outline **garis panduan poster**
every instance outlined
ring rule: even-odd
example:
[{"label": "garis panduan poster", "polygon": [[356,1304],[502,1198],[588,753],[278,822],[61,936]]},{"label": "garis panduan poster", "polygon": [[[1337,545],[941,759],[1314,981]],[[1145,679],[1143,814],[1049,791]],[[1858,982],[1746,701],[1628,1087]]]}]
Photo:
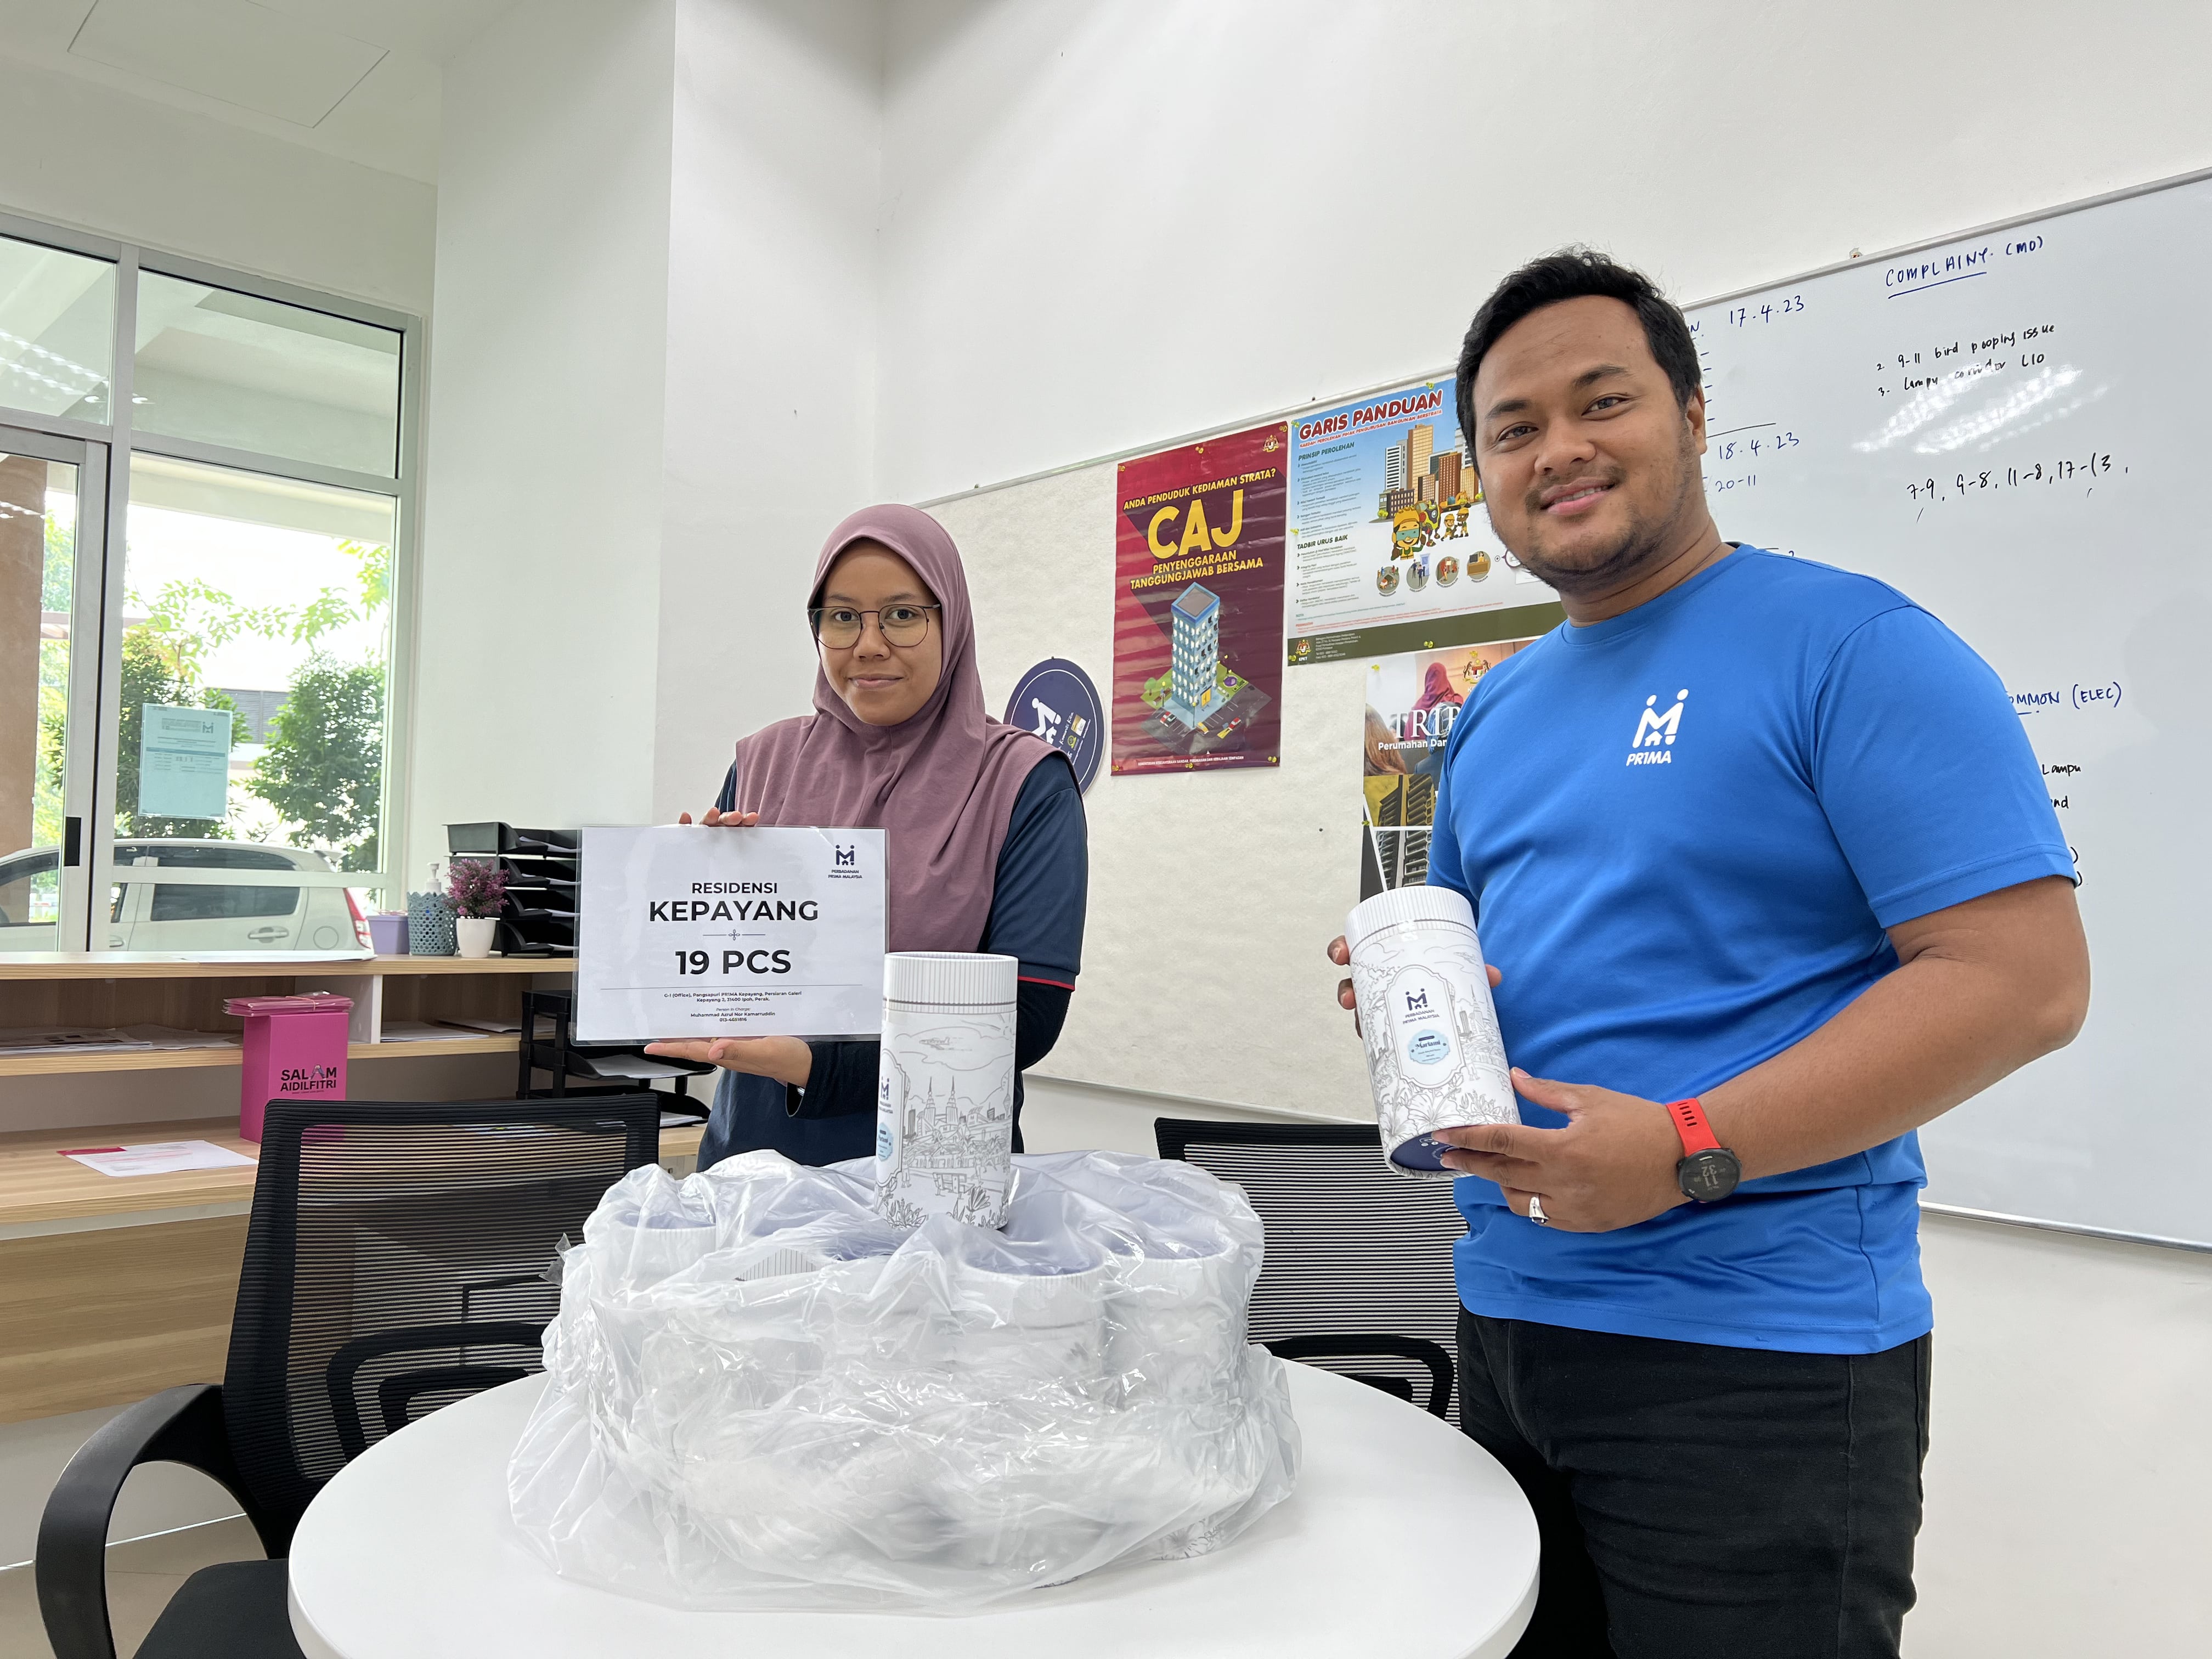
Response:
[{"label": "garis panduan poster", "polygon": [[1116,774],[1192,771],[1279,764],[1286,474],[1286,428],[1279,422],[1123,462],[1117,473],[1116,579],[1112,697],[1112,770]]}]

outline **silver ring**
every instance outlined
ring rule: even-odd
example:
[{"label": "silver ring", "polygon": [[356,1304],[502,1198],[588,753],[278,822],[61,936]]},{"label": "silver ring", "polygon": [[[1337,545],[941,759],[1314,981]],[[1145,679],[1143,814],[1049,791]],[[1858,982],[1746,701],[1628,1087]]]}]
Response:
[{"label": "silver ring", "polygon": [[1544,1210],[1540,1195],[1531,1193],[1528,1217],[1533,1224],[1540,1226],[1548,1226],[1552,1224]]}]

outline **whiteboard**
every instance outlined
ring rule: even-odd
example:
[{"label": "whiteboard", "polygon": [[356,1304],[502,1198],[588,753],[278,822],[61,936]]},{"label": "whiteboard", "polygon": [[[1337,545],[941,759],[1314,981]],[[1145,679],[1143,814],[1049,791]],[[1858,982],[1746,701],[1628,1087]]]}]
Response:
[{"label": "whiteboard", "polygon": [[[2212,829],[2212,767],[2195,665],[2212,652],[2212,509],[2200,453],[2212,428],[2212,339],[2203,325],[2202,273],[2212,268],[2212,179],[2191,179],[1834,269],[1690,309],[1709,392],[1708,494],[1724,536],[1881,576],[1942,617],[1991,662],[2014,695],[2078,860],[2096,988],[2081,1037],[1923,1130],[1933,1202],[2014,1218],[2177,1243],[2212,1244],[2212,1121],[2191,1058],[2212,995],[2212,877],[2197,861]],[[1281,766],[1209,775],[1103,779],[1089,798],[1093,881],[1084,972],[1063,1038],[1040,1073],[1109,1086],[1347,1119],[1371,1115],[1358,1048],[1332,1000],[1337,972],[1320,955],[1357,896],[1360,732],[1366,663],[1350,659],[1286,672]],[[1110,674],[1115,457],[933,504],[969,562],[987,690],[996,709],[1030,663],[1058,654]]]},{"label": "whiteboard", "polygon": [[2204,326],[2203,272],[2212,269],[2212,178],[2152,190],[1760,289],[1692,311],[1710,395],[1707,491],[1723,535],[1868,573],[1893,584],[1950,624],[1993,665],[2013,695],[2076,859],[2094,978],[2092,1012],[2080,1038],[1923,1129],[1930,1202],[2200,1244],[2212,1238],[2212,1125],[2197,1054],[2212,1004],[2212,878],[2202,863],[2212,827],[2212,761],[2200,666],[2212,653],[2212,510],[2203,451],[2212,431],[2212,337]]}]

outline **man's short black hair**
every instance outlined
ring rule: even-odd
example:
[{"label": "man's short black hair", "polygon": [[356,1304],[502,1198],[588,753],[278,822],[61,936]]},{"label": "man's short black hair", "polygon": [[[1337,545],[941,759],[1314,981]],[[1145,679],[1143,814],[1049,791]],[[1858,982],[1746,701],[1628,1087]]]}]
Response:
[{"label": "man's short black hair", "polygon": [[1465,337],[1457,367],[1456,402],[1462,436],[1470,455],[1475,454],[1474,377],[1484,357],[1509,329],[1532,313],[1559,301],[1586,296],[1612,297],[1631,306],[1641,323],[1651,353],[1683,404],[1702,386],[1698,353],[1684,316],[1645,275],[1586,247],[1568,247],[1535,259],[1505,276],[1478,310]]}]

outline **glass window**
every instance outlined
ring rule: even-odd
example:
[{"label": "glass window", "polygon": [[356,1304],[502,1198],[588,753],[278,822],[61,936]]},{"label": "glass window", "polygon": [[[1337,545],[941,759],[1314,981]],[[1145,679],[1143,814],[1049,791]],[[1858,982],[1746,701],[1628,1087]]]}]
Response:
[{"label": "glass window", "polygon": [[139,277],[131,419],[138,429],[388,477],[397,477],[401,336],[393,330],[146,270]]},{"label": "glass window", "polygon": [[57,949],[57,925],[59,899],[59,854],[52,848],[0,861],[0,951]]},{"label": "glass window", "polygon": [[[114,862],[118,879],[137,884],[133,866],[185,866],[210,872],[198,883],[155,884],[149,899],[118,900],[111,929],[131,949],[351,949],[359,933],[348,889],[334,884],[270,884],[246,872],[374,871],[380,865],[390,654],[389,570],[395,505],[390,498],[138,453],[131,457],[118,725]],[[250,925],[255,918],[291,918],[283,925]]]},{"label": "glass window", "polygon": [[[302,890],[295,886],[155,884],[147,919],[152,921],[183,921],[290,915],[297,909]],[[290,856],[250,847],[201,846],[157,842],[118,844],[117,862],[154,863],[160,867],[204,870],[290,870],[295,867]]]},{"label": "glass window", "polygon": [[106,246],[96,255],[52,245],[77,240],[1,220],[16,232],[0,235],[0,951],[322,951],[366,947],[365,903],[389,897],[386,746],[392,695],[392,575],[401,511],[415,488],[399,453],[406,336],[412,325],[297,289],[269,298],[245,275],[158,269],[178,260]]},{"label": "glass window", "polygon": [[0,406],[106,424],[111,418],[110,397],[116,281],[114,266],[109,262],[0,236]]},{"label": "glass window", "polygon": [[[68,749],[78,468],[30,455],[0,453],[0,950],[52,949],[59,945],[59,860],[56,852],[64,842],[64,802]],[[27,861],[9,856],[45,848],[40,858]]]}]

